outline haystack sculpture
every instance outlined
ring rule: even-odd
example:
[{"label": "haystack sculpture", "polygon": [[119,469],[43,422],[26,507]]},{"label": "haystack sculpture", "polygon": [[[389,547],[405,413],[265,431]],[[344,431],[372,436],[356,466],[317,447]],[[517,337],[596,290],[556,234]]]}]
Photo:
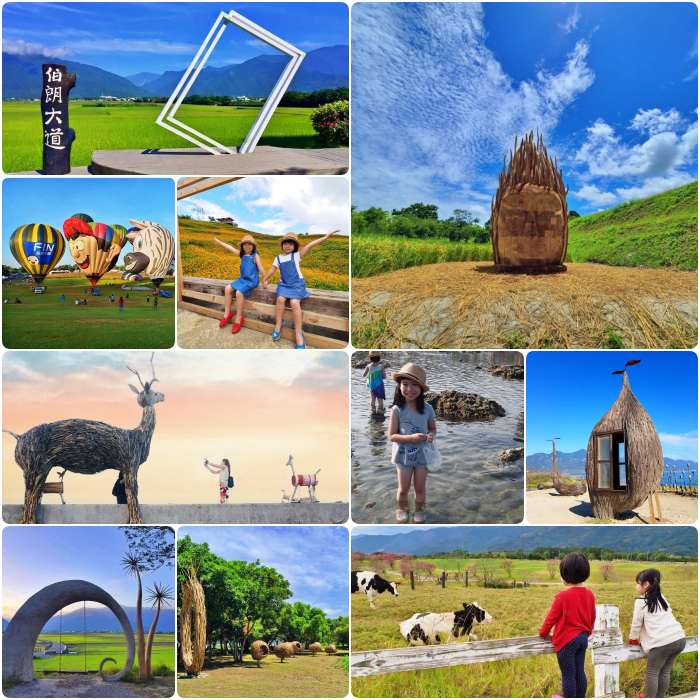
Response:
[{"label": "haystack sculpture", "polygon": [[52,468],[61,467],[66,471],[84,474],[97,474],[109,469],[119,470],[124,476],[128,507],[129,524],[143,524],[139,510],[137,477],[139,467],[148,459],[151,441],[156,424],[155,405],[164,400],[164,394],[152,390],[156,380],[152,354],[150,362],[153,375],[152,379],[144,384],[137,371],[127,367],[138,379],[141,386],[140,390],[129,384],[132,391],[137,394],[137,403],[143,410],[141,421],[135,429],[127,430],[93,420],[70,419],[37,426],[20,435],[8,430],[3,430],[16,438],[15,460],[24,473],[25,495],[21,524],[36,524],[36,513],[47,478]]},{"label": "haystack sculpture", "polygon": [[627,510],[637,508],[655,493],[663,473],[663,452],[658,434],[651,418],[631,391],[626,368],[637,364],[642,360],[634,360],[626,363],[624,370],[612,372],[623,375],[622,389],[616,401],[594,428],[589,439],[586,461],[586,477],[594,518],[612,519]]},{"label": "haystack sculpture", "polygon": [[[180,638],[181,660],[188,676],[199,676],[203,667],[205,658],[207,618],[204,591],[201,583],[197,575],[196,568],[192,566],[188,571],[188,578],[182,585],[182,603],[180,615]],[[194,640],[192,632],[192,618],[194,608]]]},{"label": "haystack sculpture", "polygon": [[586,492],[586,482],[572,483],[564,483],[560,478],[558,474],[556,458],[555,441],[561,438],[552,438],[553,448],[553,485],[558,494],[564,496],[576,496],[581,495]]},{"label": "haystack sculpture", "polygon": [[310,645],[308,650],[313,654],[311,655],[315,657],[316,652],[317,653],[322,653],[324,648],[323,647],[319,642],[315,642],[311,644]]},{"label": "haystack sculpture", "polygon": [[506,171],[505,156],[496,196],[492,199],[491,220],[491,233],[494,261],[497,272],[553,273],[566,271],[565,260],[568,241],[568,209],[566,199],[569,187],[564,185],[561,171],[548,155],[541,136],[538,131],[536,138],[532,132],[519,143],[516,134],[514,147]]},{"label": "haystack sculpture", "polygon": [[[317,503],[320,501],[316,498],[315,492],[315,488],[318,484],[317,475],[322,469],[317,470],[314,474],[301,475],[297,475],[294,469],[293,460],[293,455],[290,455],[288,460],[285,466],[289,466],[292,471],[292,475],[291,482],[294,489],[291,496],[287,495],[285,490],[282,490],[282,503],[286,502],[291,503],[300,503],[304,502]],[[297,487],[307,487],[309,496],[306,498],[296,498]]]},{"label": "haystack sculpture", "polygon": [[291,643],[283,643],[277,644],[274,648],[273,652],[279,659],[282,664],[285,658],[290,658],[294,656],[294,651]]},{"label": "haystack sculpture", "polygon": [[330,644],[325,648],[325,652],[329,655],[337,653],[337,649],[334,644]]},{"label": "haystack sculpture", "polygon": [[257,662],[257,666],[261,668],[261,660],[265,658],[269,655],[270,650],[268,645],[264,641],[258,640],[252,643],[251,650],[251,655],[253,659]]}]

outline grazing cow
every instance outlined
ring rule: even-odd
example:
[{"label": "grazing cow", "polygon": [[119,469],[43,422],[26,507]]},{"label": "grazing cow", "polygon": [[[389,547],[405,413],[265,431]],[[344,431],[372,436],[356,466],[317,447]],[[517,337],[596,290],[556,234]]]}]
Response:
[{"label": "grazing cow", "polygon": [[450,636],[457,638],[466,634],[469,642],[477,640],[477,636],[470,633],[474,624],[487,624],[493,621],[492,617],[475,602],[471,605],[463,604],[463,609],[452,613],[419,613],[400,623],[401,635],[412,645],[417,646],[431,643],[441,643],[441,634],[446,641]]},{"label": "grazing cow", "polygon": [[365,571],[363,572],[351,572],[351,593],[361,592],[366,593],[370,603],[371,608],[375,608],[373,601],[374,597],[388,590],[394,596],[398,596],[397,586],[400,584],[393,582],[389,582],[379,576],[373,572]]}]

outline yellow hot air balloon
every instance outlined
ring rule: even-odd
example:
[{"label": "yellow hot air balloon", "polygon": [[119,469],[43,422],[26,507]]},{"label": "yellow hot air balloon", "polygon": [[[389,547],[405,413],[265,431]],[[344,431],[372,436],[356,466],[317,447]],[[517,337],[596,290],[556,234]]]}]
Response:
[{"label": "yellow hot air balloon", "polygon": [[120,226],[124,233],[117,231],[111,226],[93,221],[87,222],[80,218],[72,217],[64,221],[63,227],[71,255],[93,286],[97,284],[101,277],[116,265],[125,239],[125,229]]},{"label": "yellow hot air balloon", "polygon": [[65,253],[65,241],[58,230],[50,226],[42,224],[27,224],[16,229],[10,237],[10,249],[13,255],[27,273],[32,276],[36,284],[39,286]]}]

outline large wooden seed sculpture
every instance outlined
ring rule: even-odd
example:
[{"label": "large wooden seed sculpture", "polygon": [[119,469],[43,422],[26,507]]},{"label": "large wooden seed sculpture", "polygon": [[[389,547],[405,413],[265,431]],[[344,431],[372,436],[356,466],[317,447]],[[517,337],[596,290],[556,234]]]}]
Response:
[{"label": "large wooden seed sculpture", "polygon": [[639,363],[639,359],[627,363],[624,370],[612,373],[624,375],[622,389],[616,401],[594,428],[589,439],[586,461],[586,477],[594,518],[612,519],[627,510],[638,508],[655,491],[663,473],[663,452],[657,431],[651,418],[631,391],[626,368]]},{"label": "large wooden seed sculpture", "polygon": [[139,510],[137,477],[139,467],[148,459],[152,437],[156,424],[155,405],[164,400],[164,394],[152,390],[156,380],[152,354],[150,362],[153,376],[149,382],[143,383],[137,371],[127,367],[138,379],[141,386],[140,390],[130,384],[131,390],[137,394],[137,404],[143,408],[141,423],[131,431],[96,421],[77,419],[70,419],[37,426],[20,435],[4,429],[18,441],[15,450],[15,460],[24,473],[25,495],[21,524],[35,524],[37,510],[44,485],[52,468],[59,467],[66,471],[84,474],[97,474],[109,469],[119,470],[124,476],[128,507],[128,523],[133,524],[143,524]]},{"label": "large wooden seed sculpture", "polygon": [[269,647],[263,640],[258,640],[252,643],[251,650],[251,655],[253,659],[257,662],[257,666],[261,668],[261,661],[269,655]]},{"label": "large wooden seed sculpture", "polygon": [[[182,663],[188,675],[197,677],[201,672],[205,660],[206,642],[206,610],[204,593],[201,583],[198,579],[194,570],[190,570],[189,577],[182,587],[182,605],[180,615],[180,638]],[[192,618],[194,608],[194,639],[192,635]]]},{"label": "large wooden seed sculpture", "polygon": [[561,171],[548,155],[540,133],[536,136],[532,132],[518,144],[517,134],[506,171],[505,155],[496,196],[492,199],[491,222],[491,233],[494,261],[498,272],[550,273],[567,271],[564,264],[568,240],[568,209],[566,201],[568,186],[564,185]]}]

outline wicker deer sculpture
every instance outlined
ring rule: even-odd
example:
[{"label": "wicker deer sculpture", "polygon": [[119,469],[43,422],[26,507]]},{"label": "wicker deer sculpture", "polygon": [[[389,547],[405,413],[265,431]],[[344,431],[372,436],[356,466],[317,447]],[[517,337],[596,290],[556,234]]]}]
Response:
[{"label": "wicker deer sculpture", "polygon": [[156,379],[152,354],[150,362],[153,375],[152,379],[144,384],[138,372],[126,366],[138,378],[141,388],[128,385],[137,395],[137,404],[143,408],[142,420],[136,428],[128,430],[96,421],[77,419],[69,419],[37,426],[20,435],[4,429],[18,441],[15,450],[15,460],[24,473],[25,487],[25,498],[21,524],[35,524],[37,508],[40,502],[43,486],[52,468],[60,467],[67,471],[82,474],[97,474],[109,469],[121,471],[124,476],[128,507],[129,524],[143,524],[139,510],[137,477],[139,468],[148,458],[151,441],[156,424],[155,405],[164,400],[164,394],[152,390]]}]

